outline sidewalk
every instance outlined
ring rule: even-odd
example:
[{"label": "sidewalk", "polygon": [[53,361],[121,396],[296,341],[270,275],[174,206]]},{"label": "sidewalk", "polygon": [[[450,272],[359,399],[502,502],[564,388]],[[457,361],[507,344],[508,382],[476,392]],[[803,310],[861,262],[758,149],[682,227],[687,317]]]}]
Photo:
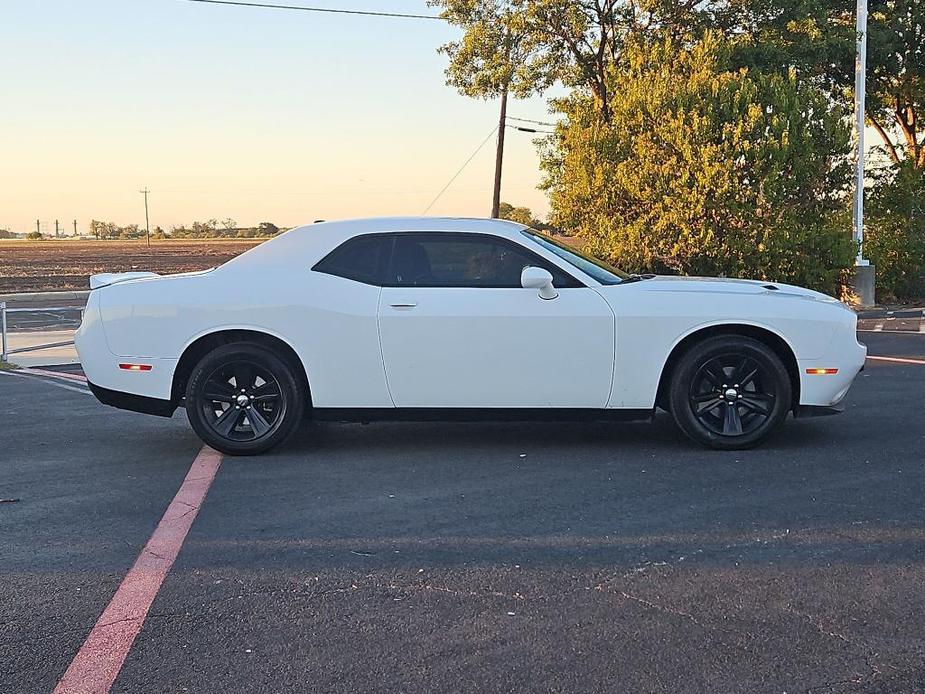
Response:
[{"label": "sidewalk", "polygon": [[[9,362],[25,367],[77,363],[78,359],[75,347],[71,345],[8,355]],[[74,330],[53,330],[51,331],[23,332],[16,333],[12,332],[8,334],[8,349],[10,350],[37,345],[73,340]]]},{"label": "sidewalk", "polygon": [[70,305],[74,303],[85,304],[90,290],[61,290],[59,291],[0,294],[0,302],[7,302],[11,308],[13,304],[25,306],[50,304],[48,305]]}]

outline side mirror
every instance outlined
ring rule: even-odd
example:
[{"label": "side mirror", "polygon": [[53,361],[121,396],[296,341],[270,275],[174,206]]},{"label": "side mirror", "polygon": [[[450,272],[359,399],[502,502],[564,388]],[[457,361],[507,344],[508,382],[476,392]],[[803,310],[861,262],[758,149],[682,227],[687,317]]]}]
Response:
[{"label": "side mirror", "polygon": [[550,272],[542,268],[531,266],[527,266],[522,270],[521,279],[521,284],[523,288],[530,289],[536,289],[540,298],[546,300],[554,299],[559,295],[553,285],[553,278]]}]

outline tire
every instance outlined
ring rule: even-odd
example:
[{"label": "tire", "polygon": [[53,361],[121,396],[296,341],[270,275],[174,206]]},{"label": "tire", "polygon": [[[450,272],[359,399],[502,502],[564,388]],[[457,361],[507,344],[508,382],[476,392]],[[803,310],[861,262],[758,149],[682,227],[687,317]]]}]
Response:
[{"label": "tire", "polygon": [[221,452],[231,455],[259,455],[284,442],[298,427],[303,418],[307,397],[306,388],[292,366],[274,351],[256,343],[241,342],[221,346],[206,354],[193,369],[186,388],[186,410],[192,428],[204,443]]},{"label": "tire", "polygon": [[748,337],[728,335],[712,337],[694,345],[681,358],[673,372],[670,385],[670,409],[679,428],[691,439],[705,446],[722,450],[737,450],[753,447],[773,432],[785,419],[792,403],[792,387],[787,369],[775,352],[762,342]]}]

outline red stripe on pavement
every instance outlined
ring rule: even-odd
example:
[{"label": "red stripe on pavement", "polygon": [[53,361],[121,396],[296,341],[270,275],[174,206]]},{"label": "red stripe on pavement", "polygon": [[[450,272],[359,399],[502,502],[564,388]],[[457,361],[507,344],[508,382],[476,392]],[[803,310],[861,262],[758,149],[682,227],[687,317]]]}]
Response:
[{"label": "red stripe on pavement", "polygon": [[921,360],[905,358],[893,357],[872,356],[868,356],[867,359],[874,360],[908,364],[925,365],[925,360]]},{"label": "red stripe on pavement", "polygon": [[54,690],[54,694],[106,694],[112,686],[162,584],[177,556],[221,464],[222,454],[204,446],[193,463],[180,488],[161,519],[157,527]]},{"label": "red stripe on pavement", "polygon": [[26,373],[57,378],[84,383],[87,383],[87,378],[83,375],[64,372],[59,372],[37,368],[29,367],[21,369],[22,372]]}]

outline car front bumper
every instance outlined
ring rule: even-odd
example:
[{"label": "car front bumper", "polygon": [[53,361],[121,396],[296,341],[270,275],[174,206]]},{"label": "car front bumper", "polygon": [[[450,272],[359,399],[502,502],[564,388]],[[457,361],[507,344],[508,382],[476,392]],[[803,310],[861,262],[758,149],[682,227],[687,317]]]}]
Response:
[{"label": "car front bumper", "polygon": [[[856,333],[852,331],[849,340],[846,336],[833,340],[827,354],[819,358],[798,360],[800,380],[800,390],[799,409],[804,407],[819,408],[837,408],[833,411],[826,414],[838,413],[838,407],[845,397],[858,374],[863,370],[867,354],[867,347],[857,341]],[[821,369],[837,369],[837,373],[815,373]]]}]

